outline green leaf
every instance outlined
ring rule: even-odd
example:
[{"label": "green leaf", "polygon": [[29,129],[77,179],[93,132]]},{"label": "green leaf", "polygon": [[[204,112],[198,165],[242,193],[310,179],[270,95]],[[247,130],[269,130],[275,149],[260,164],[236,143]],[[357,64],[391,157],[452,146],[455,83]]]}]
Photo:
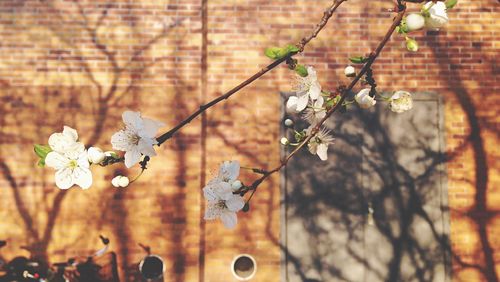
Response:
[{"label": "green leaf", "polygon": [[329,99],[327,99],[326,104],[326,108],[329,109],[333,108],[336,104],[340,101],[341,97],[342,96],[338,95],[333,98]]},{"label": "green leaf", "polygon": [[280,54],[283,52],[283,49],[278,47],[270,47],[265,49],[265,54],[268,58],[273,59],[279,59]]},{"label": "green leaf", "polygon": [[283,48],[277,47],[270,47],[265,49],[265,54],[268,58],[276,60],[284,57],[291,53],[295,53],[299,51],[299,47],[290,44]]},{"label": "green leaf", "polygon": [[295,68],[296,73],[303,77],[306,77],[308,74],[306,67],[303,65],[297,64]]},{"label": "green leaf", "polygon": [[117,159],[119,159],[120,158],[116,152],[112,151],[110,151],[109,154],[112,158]]},{"label": "green leaf", "polygon": [[447,0],[445,3],[447,9],[451,9],[457,4],[458,0]]},{"label": "green leaf", "polygon": [[34,145],[34,150],[37,156],[44,160],[48,153],[52,151],[52,150],[49,146],[37,144]]},{"label": "green leaf", "polygon": [[405,34],[409,32],[405,19],[400,23],[400,25],[396,27],[396,31],[400,34]]},{"label": "green leaf", "polygon": [[45,159],[39,159],[39,162],[38,160],[37,164],[39,167],[44,167],[45,165]]},{"label": "green leaf", "polygon": [[290,53],[294,52],[298,52],[299,50],[299,48],[297,46],[289,44],[290,45],[287,45],[285,49],[288,51],[287,54]]},{"label": "green leaf", "polygon": [[365,63],[368,59],[368,58],[361,56],[358,56],[354,57],[350,57],[349,60],[353,63],[357,64],[361,64]]}]

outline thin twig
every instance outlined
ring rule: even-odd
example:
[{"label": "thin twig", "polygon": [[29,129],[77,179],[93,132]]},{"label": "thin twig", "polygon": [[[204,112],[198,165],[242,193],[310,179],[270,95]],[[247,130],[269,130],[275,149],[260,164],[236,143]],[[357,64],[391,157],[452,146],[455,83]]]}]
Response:
[{"label": "thin twig", "polygon": [[209,108],[230,97],[234,94],[279,65],[295,55],[302,52],[307,44],[318,35],[320,31],[324,28],[333,14],[340,5],[347,0],[334,0],[332,4],[325,12],[320,22],[316,26],[311,34],[301,39],[297,46],[300,50],[297,52],[293,52],[282,58],[278,59],[249,78],[224,94],[203,105],[200,106],[198,110],[193,113],[167,132],[157,138],[158,146],[159,146],[169,139],[179,130],[189,123],[195,118],[204,112]]},{"label": "thin twig", "polygon": [[263,181],[276,172],[280,171],[297,152],[303,147],[316,135],[320,128],[330,116],[342,106],[342,104],[350,92],[353,88],[371,67],[375,60],[379,55],[382,50],[401,21],[406,11],[406,7],[404,4],[399,11],[392,24],[382,40],[374,51],[370,55],[367,61],[361,70],[352,81],[347,88],[342,91],[341,98],[335,106],[328,111],[323,119],[312,129],[311,134],[298,145],[285,159],[281,161],[280,165],[263,175],[252,183],[250,187],[252,193],[247,201],[247,202],[251,199],[257,188]]}]

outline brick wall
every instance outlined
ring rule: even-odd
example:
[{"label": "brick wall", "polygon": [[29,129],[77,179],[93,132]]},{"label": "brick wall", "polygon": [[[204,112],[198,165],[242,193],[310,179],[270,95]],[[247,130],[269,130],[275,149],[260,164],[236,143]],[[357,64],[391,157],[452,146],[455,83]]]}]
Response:
[{"label": "brick wall", "polygon": [[[279,177],[273,177],[261,186],[249,213],[240,215],[240,223],[235,231],[226,231],[220,224],[202,221],[203,207],[200,187],[216,172],[219,161],[237,158],[243,165],[268,168],[279,162],[279,91],[290,90],[292,75],[285,67],[278,68],[191,124],[163,146],[140,181],[124,190],[111,187],[109,180],[124,167],[116,166],[94,170],[94,186],[84,192],[76,188],[63,193],[54,187],[51,169],[36,169],[31,144],[45,142],[49,135],[66,124],[77,128],[84,143],[109,148],[109,138],[119,125],[121,112],[126,109],[140,110],[144,115],[166,122],[168,128],[196,109],[199,104],[221,94],[270,62],[262,54],[265,47],[296,42],[313,28],[331,1],[308,1],[138,0],[134,1],[76,0],[1,0],[0,5],[0,122],[1,126],[0,237],[8,239],[10,245],[0,254],[6,258],[28,254],[20,246],[30,246],[34,253],[56,262],[78,254],[86,254],[98,246],[97,234],[108,235],[118,256],[122,277],[133,275],[134,265],[145,255],[137,243],[147,244],[167,261],[167,281],[230,281],[229,264],[236,254],[244,252],[254,255],[259,265],[256,281],[275,281],[280,274],[279,233]],[[416,34],[421,49],[416,55],[406,52],[402,38],[393,36],[374,68],[379,88],[384,90],[433,91],[445,96],[447,150],[451,153],[448,165],[452,248],[459,258],[454,264],[454,281],[487,281],[486,265],[498,259],[500,229],[497,216],[500,199],[498,164],[498,64],[496,59],[499,25],[495,18],[500,6],[493,0],[461,0],[450,16],[451,25],[443,31]],[[308,47],[298,60],[316,67],[323,85],[333,88],[346,81],[342,74],[348,56],[369,53],[391,23],[392,2],[351,0],[341,6],[324,31]],[[253,176],[244,173],[241,180],[250,182]]]}]

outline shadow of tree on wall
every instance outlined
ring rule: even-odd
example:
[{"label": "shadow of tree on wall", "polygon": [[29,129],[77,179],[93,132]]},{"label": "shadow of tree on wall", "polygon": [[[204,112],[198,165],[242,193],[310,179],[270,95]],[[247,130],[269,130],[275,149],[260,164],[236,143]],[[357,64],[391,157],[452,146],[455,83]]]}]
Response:
[{"label": "shadow of tree on wall", "polygon": [[[333,129],[336,144],[330,148],[328,163],[320,163],[315,156],[303,151],[292,162],[286,171],[286,231],[287,244],[281,246],[287,261],[287,278],[291,281],[445,281],[451,272],[451,258],[458,267],[476,269],[489,281],[497,281],[494,266],[493,253],[486,230],[488,223],[496,213],[486,209],[487,165],[486,155],[473,105],[463,88],[453,88],[472,123],[471,133],[462,145],[447,153],[437,142],[443,129],[436,126],[440,114],[419,110],[425,102],[419,101],[406,122],[400,117],[390,118],[386,115],[395,115],[379,108],[374,111],[352,109],[346,114],[333,118],[329,122],[329,128]],[[446,189],[443,191],[445,164],[460,155],[470,145],[474,146],[476,167],[476,205],[464,215],[473,217],[478,227],[484,262],[472,262],[454,251],[449,243],[449,212]]]},{"label": "shadow of tree on wall", "polygon": [[438,113],[436,107],[437,101],[419,101],[414,110],[403,118],[389,111],[384,107],[378,107],[373,111],[351,109],[345,114],[332,118],[328,125],[333,131],[337,142],[329,148],[329,162],[320,162],[317,158],[304,151],[286,169],[286,231],[287,245],[283,246],[288,263],[287,270],[289,281],[447,281],[450,269],[450,255],[446,189],[442,188],[445,156],[442,152]]},{"label": "shadow of tree on wall", "polygon": [[[127,57],[120,57],[120,49],[106,37],[98,31],[111,23],[107,22],[110,10],[117,7],[111,2],[99,7],[100,15],[96,18],[88,16],[89,6],[83,7],[80,1],[72,1],[68,10],[59,9],[55,1],[41,1],[39,7],[39,18],[51,18],[51,21],[43,21],[37,28],[45,29],[61,43],[52,48],[58,48],[39,61],[56,61],[64,72],[76,72],[68,75],[71,83],[66,82],[59,86],[11,86],[6,83],[3,87],[0,119],[2,144],[21,144],[24,148],[19,159],[6,159],[8,147],[3,145],[0,157],[0,170],[13,200],[4,200],[13,203],[21,224],[25,230],[22,238],[7,238],[14,246],[24,245],[31,255],[47,262],[54,251],[49,249],[54,240],[54,233],[62,208],[68,200],[68,196],[73,190],[58,190],[52,182],[47,183],[44,173],[53,173],[35,167],[36,160],[31,148],[32,144],[45,142],[50,134],[61,129],[63,124],[68,124],[78,129],[77,124],[83,124],[90,131],[78,130],[87,147],[103,142],[102,137],[109,126],[120,123],[120,117],[109,110],[137,106],[137,99],[133,99],[142,88],[142,83],[150,74],[149,69],[157,63],[171,60],[164,56],[152,58],[147,52],[155,45],[170,36],[170,31],[182,23],[185,18],[179,17],[169,24],[163,23],[162,29],[156,34],[144,34],[133,24],[131,28],[138,42]],[[127,204],[119,199],[125,199],[126,190],[118,190],[114,193],[101,193],[103,202],[107,202],[102,212],[101,218],[90,222],[89,228],[99,229],[105,219],[109,219],[109,214],[119,211],[119,218],[114,218],[112,223],[118,239],[119,259],[125,269],[130,263],[127,250],[130,244],[127,224]],[[95,52],[90,52],[70,35],[80,32],[84,33]],[[73,239],[86,242],[90,249],[95,248],[94,238],[83,237]],[[20,21],[9,28],[30,30],[24,21]],[[34,72],[33,80],[43,77],[51,69],[40,69],[38,73]],[[11,11],[22,16],[26,7],[20,4],[19,9]],[[98,56],[103,65],[97,67],[90,61],[95,61]],[[102,78],[100,68],[107,70],[108,78]],[[83,75],[88,80],[83,83],[77,79]],[[2,198],[8,192],[2,189]],[[185,204],[180,201],[179,210]],[[118,169],[113,173],[124,173]],[[178,181],[184,181],[181,174]],[[55,81],[46,81],[52,85]],[[174,232],[182,233],[181,229]]]},{"label": "shadow of tree on wall", "polygon": [[[447,42],[439,38],[431,48],[435,56],[439,53],[441,71],[446,79],[447,84],[464,113],[469,129],[463,143],[472,149],[473,153],[474,171],[474,180],[470,184],[474,187],[475,193],[473,206],[464,211],[457,211],[451,216],[463,217],[471,219],[476,226],[475,231],[478,235],[480,240],[480,247],[475,255],[479,260],[477,268],[487,281],[498,281],[498,274],[496,268],[495,254],[492,245],[492,237],[488,230],[494,219],[498,217],[500,210],[489,207],[487,203],[488,193],[493,187],[489,181],[491,172],[488,160],[488,154],[485,145],[484,135],[488,129],[498,136],[499,130],[492,127],[487,118],[482,117],[477,114],[482,109],[474,103],[473,93],[462,83],[462,76],[457,66],[451,59],[455,57],[451,52]],[[477,62],[484,63],[491,71],[473,74],[476,77],[483,76],[485,83],[494,81],[495,70],[494,65],[495,59],[484,56]],[[489,91],[486,85],[479,89],[477,94],[486,97]],[[473,40],[471,36],[463,38],[467,42],[472,42]],[[458,268],[467,268],[467,266],[459,263]],[[479,54],[484,54],[478,45]],[[451,65],[450,69],[442,67]]]}]

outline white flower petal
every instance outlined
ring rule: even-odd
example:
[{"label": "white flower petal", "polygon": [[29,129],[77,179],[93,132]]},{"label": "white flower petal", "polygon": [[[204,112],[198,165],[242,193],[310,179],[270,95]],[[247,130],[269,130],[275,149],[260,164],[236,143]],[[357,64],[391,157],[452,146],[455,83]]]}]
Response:
[{"label": "white flower petal", "polygon": [[122,114],[123,123],[124,122],[126,126],[126,127],[136,132],[143,128],[143,120],[142,120],[140,112],[126,111]]},{"label": "white flower petal", "polygon": [[140,161],[141,157],[141,153],[135,148],[127,152],[126,150],[126,152],[124,156],[125,158],[125,162],[124,162],[127,168],[129,168],[136,164]]},{"label": "white flower petal", "polygon": [[236,213],[228,211],[225,211],[220,214],[220,219],[226,228],[230,229],[234,229],[236,227],[237,223],[237,217]]},{"label": "white flower petal", "polygon": [[138,145],[137,147],[139,152],[145,155],[152,157],[152,156],[156,156],[156,153],[153,147],[153,145],[157,141],[150,138],[141,138],[139,141]]},{"label": "white flower petal", "polygon": [[85,153],[85,146],[80,142],[76,142],[65,150],[64,155],[70,159],[77,159],[84,151]]},{"label": "white flower petal", "polygon": [[73,171],[69,168],[63,168],[55,172],[55,182],[57,187],[61,189],[68,189],[72,186],[74,185]]},{"label": "white flower petal", "polygon": [[323,96],[318,96],[318,97],[314,103],[314,105],[313,103],[314,108],[322,108],[324,103],[324,99]]},{"label": "white flower petal", "polygon": [[91,186],[92,182],[92,176],[91,171],[87,168],[81,167],[78,167],[74,168],[73,173],[74,183],[79,186],[83,189],[87,189]]},{"label": "white flower petal", "polygon": [[317,80],[317,73],[313,66],[308,66],[307,68],[308,76],[307,74],[307,79],[312,80],[312,81]]},{"label": "white flower petal", "polygon": [[224,161],[221,165],[219,171],[219,176],[223,178],[226,181],[234,181],[238,178],[240,169],[240,165],[238,161]]},{"label": "white flower petal", "polygon": [[205,210],[204,220],[212,220],[216,219],[220,217],[221,211],[215,204],[208,204]]},{"label": "white flower petal", "polygon": [[308,149],[311,154],[315,155],[317,151],[317,146],[319,145],[315,142],[310,141],[308,144]]},{"label": "white flower petal", "polygon": [[360,91],[355,95],[355,99],[361,108],[366,109],[371,107],[375,105],[376,104],[376,100],[372,97],[369,96],[370,90],[370,88],[365,88]]},{"label": "white flower petal", "polygon": [[63,134],[64,133],[53,133],[49,138],[48,143],[52,150],[58,152],[63,153],[69,148],[74,145],[75,142],[71,136]]},{"label": "white flower petal", "polygon": [[287,102],[286,105],[287,108],[294,111],[297,111],[297,106],[298,98],[296,96],[293,96],[289,97]]},{"label": "white flower petal", "polygon": [[166,125],[165,124],[161,122],[146,118],[144,118],[143,121],[143,126],[142,130],[139,131],[139,135],[142,137],[154,138],[159,128],[160,128]]},{"label": "white flower petal", "polygon": [[78,140],[78,135],[76,130],[70,127],[66,126],[63,127],[63,131],[62,133],[70,138],[75,142]]},{"label": "white flower petal", "polygon": [[113,149],[122,151],[126,151],[130,149],[130,140],[129,136],[124,130],[120,130],[112,135],[111,140],[111,142]]},{"label": "white flower petal", "polygon": [[327,160],[328,156],[327,155],[328,145],[326,144],[319,144],[317,147],[317,154],[320,158],[320,159],[324,161]]},{"label": "white flower petal", "polygon": [[216,201],[218,200],[218,196],[214,188],[214,186],[210,186],[208,185],[203,188],[203,190],[204,198],[208,201]]},{"label": "white flower petal", "polygon": [[437,30],[447,24],[449,20],[448,17],[447,13],[446,4],[443,2],[438,2],[434,3],[430,1],[424,5],[424,9],[427,9],[429,13],[429,18],[428,16],[425,20],[425,24],[427,28],[433,30]]},{"label": "white flower petal", "polygon": [[78,157],[77,159],[77,163],[79,167],[87,168],[91,167],[90,166],[88,158],[88,153],[87,151],[83,151]]},{"label": "white flower petal", "polygon": [[307,107],[309,100],[309,95],[305,94],[305,95],[298,96],[297,105],[297,106],[296,110],[299,112],[303,110]]},{"label": "white flower petal", "polygon": [[240,210],[244,207],[245,203],[244,199],[241,196],[237,195],[231,195],[233,196],[229,199],[225,201],[226,206],[230,211],[235,212],[239,211]]},{"label": "white flower petal", "polygon": [[231,184],[227,182],[221,182],[215,189],[216,192],[219,199],[226,200],[232,197],[233,195],[233,190]]},{"label": "white flower petal", "polygon": [[57,170],[59,170],[66,167],[70,161],[68,158],[57,152],[53,151],[48,153],[45,159],[45,164],[49,167],[51,167]]},{"label": "white flower petal", "polygon": [[315,100],[320,96],[321,92],[321,87],[319,83],[320,82],[314,81],[316,82],[312,83],[309,89],[308,93],[309,97],[313,100]]}]

